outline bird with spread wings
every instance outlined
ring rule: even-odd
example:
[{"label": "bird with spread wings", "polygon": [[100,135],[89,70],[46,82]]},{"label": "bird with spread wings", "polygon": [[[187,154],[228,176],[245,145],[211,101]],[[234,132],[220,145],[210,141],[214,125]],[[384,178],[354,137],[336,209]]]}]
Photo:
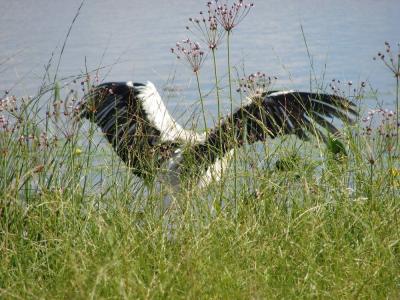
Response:
[{"label": "bird with spread wings", "polygon": [[169,113],[154,85],[150,81],[145,84],[129,82],[102,83],[85,96],[81,115],[98,125],[113,148],[120,157],[131,169],[134,174],[146,181],[152,181],[156,178],[162,178],[162,182],[178,187],[182,179],[190,174],[196,185],[202,187],[219,178],[234,150],[244,145],[266,140],[268,138],[276,138],[283,135],[294,135],[303,140],[307,140],[312,136],[316,136],[326,142],[328,141],[327,134],[337,134],[339,129],[331,122],[336,118],[345,123],[353,123],[353,117],[357,116],[356,107],[354,103],[340,96],[321,93],[286,91],[265,91],[248,99],[249,101],[227,116],[213,128],[206,133],[199,133],[193,130],[188,130],[179,125]]}]

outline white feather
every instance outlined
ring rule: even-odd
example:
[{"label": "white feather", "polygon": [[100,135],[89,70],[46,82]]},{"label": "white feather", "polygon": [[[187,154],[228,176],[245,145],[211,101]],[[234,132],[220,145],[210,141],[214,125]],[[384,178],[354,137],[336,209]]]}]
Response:
[{"label": "white feather", "polygon": [[289,93],[294,93],[294,90],[290,90],[286,91],[278,91],[267,95],[270,97],[278,96],[282,95],[291,94]]},{"label": "white feather", "polygon": [[[171,208],[171,205],[175,196],[181,192],[181,162],[183,158],[181,149],[177,149],[172,157],[165,163],[163,168],[159,175],[158,180],[164,187],[166,193],[163,199],[162,207],[162,211],[164,212]],[[216,182],[220,181],[224,171],[228,169],[229,162],[233,155],[235,149],[232,149],[226,154],[221,158],[218,158],[215,163],[209,166],[206,171],[202,172],[199,176],[199,179],[196,187],[200,188],[204,188],[208,186],[211,182],[215,181]]]},{"label": "white feather", "polygon": [[223,175],[223,171],[227,168],[229,162],[233,155],[234,151],[234,149],[232,149],[226,154],[221,158],[218,158],[215,162],[215,163],[208,167],[208,168],[200,177],[197,186],[201,188],[205,187],[211,183],[213,181],[219,181]]},{"label": "white feather", "polygon": [[150,123],[157,128],[158,128],[161,134],[161,140],[165,142],[166,141],[197,142],[201,142],[205,140],[205,134],[199,134],[193,131],[184,130],[181,125],[176,122],[168,112],[158,92],[155,87],[150,81],[144,87],[137,87],[140,93],[138,96],[142,101],[143,108],[146,113]]}]

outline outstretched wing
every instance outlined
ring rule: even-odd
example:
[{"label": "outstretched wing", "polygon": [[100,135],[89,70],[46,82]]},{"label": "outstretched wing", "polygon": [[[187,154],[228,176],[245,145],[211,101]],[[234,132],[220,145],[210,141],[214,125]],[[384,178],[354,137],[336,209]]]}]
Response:
[{"label": "outstretched wing", "polygon": [[231,116],[226,117],[223,121],[221,125],[215,128],[210,132],[206,141],[197,145],[194,150],[194,156],[199,160],[206,161],[212,164],[219,158],[223,156],[235,146],[241,146],[244,142],[253,143],[259,141],[264,141],[268,136],[272,138],[283,135],[296,134],[300,139],[308,140],[311,135],[317,136],[327,143],[326,132],[337,133],[338,129],[333,123],[333,119],[337,118],[346,123],[353,123],[352,117],[357,115],[355,104],[345,98],[334,95],[319,93],[315,93],[288,91],[272,92],[265,93],[261,96],[250,99],[249,103],[241,107]]},{"label": "outstretched wing", "polygon": [[132,168],[133,173],[142,178],[146,179],[153,178],[157,169],[165,160],[169,158],[182,142],[186,142],[188,134],[169,114],[157,91],[152,83],[143,84],[128,82],[112,82],[102,84],[96,87],[84,97],[83,115],[101,128],[107,139],[125,163]]},{"label": "outstretched wing", "polygon": [[270,92],[265,94],[259,99],[255,98],[251,103],[236,112],[233,117],[235,122],[241,123],[244,116],[246,119],[246,126],[247,140],[250,142],[264,140],[266,135],[274,138],[280,135],[289,134],[295,134],[301,139],[308,140],[310,134],[318,137],[327,142],[326,134],[320,129],[324,129],[328,132],[334,134],[338,133],[338,130],[332,121],[336,118],[345,123],[353,123],[352,117],[357,116],[356,107],[354,103],[340,96],[321,93],[315,93],[288,91],[281,92]]}]

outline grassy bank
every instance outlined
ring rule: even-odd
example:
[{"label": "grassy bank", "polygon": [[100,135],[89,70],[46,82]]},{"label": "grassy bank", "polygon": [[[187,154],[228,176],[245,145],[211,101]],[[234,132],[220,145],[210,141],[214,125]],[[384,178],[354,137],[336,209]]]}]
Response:
[{"label": "grassy bank", "polygon": [[27,208],[9,207],[3,213],[2,222],[1,295],[5,298],[77,298],[81,299],[94,298],[215,298],[296,298],[301,297],[352,298],[399,298],[399,206],[393,198],[385,196],[377,204],[365,200],[349,201],[345,193],[337,191],[332,204],[323,200],[324,193],[306,198],[307,204],[293,207],[290,213],[275,203],[275,194],[259,199],[253,207],[241,207],[240,216],[236,222],[228,216],[218,216],[208,223],[202,222],[202,215],[183,214],[176,221],[177,229],[173,240],[169,239],[158,219],[146,213],[145,220],[140,219],[141,226],[135,225],[139,220],[115,199],[116,209],[98,210],[82,216],[82,208],[73,205],[70,198],[58,193],[48,193]]},{"label": "grassy bank", "polygon": [[[369,130],[361,119],[358,125],[343,130],[347,156],[337,155],[316,140],[300,145],[296,140],[269,142],[262,149],[249,146],[239,152],[239,166],[237,172],[228,172],[225,177],[225,208],[218,215],[210,212],[210,201],[220,198],[219,183],[205,190],[188,191],[179,197],[181,208],[166,222],[159,214],[156,208],[161,196],[155,192],[148,194],[111,151],[108,145],[99,140],[99,131],[75,121],[71,109],[75,98],[67,96],[61,104],[59,89],[55,88],[48,93],[32,99],[3,101],[3,114],[7,111],[7,123],[0,132],[1,157],[0,224],[1,267],[0,272],[0,298],[7,298],[170,298],[296,298],[301,297],[352,298],[398,298],[400,294],[400,221],[398,149],[395,145],[395,138],[379,134],[378,127]],[[231,199],[233,177],[236,173],[239,180],[238,208],[234,208]],[[47,112],[40,113],[39,104],[47,97]]]}]

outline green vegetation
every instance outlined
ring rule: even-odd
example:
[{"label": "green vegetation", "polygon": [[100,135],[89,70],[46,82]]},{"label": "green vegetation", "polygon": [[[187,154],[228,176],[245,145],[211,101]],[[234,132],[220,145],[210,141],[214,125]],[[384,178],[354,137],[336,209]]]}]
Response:
[{"label": "green vegetation", "polygon": [[[7,94],[0,101],[0,299],[15,299],[190,298],[270,298],[400,299],[400,146],[398,138],[399,63],[378,55],[395,75],[396,112],[380,109],[372,111],[353,125],[344,125],[341,137],[329,136],[327,146],[316,139],[306,142],[286,137],[260,145],[248,145],[241,149],[235,149],[235,158],[220,183],[213,183],[205,189],[189,189],[176,196],[177,210],[160,215],[160,203],[164,196],[163,191],[147,190],[120,161],[96,128],[77,119],[74,112],[81,95],[75,91],[91,89],[89,76],[82,81],[64,85],[53,83],[33,98],[18,99]],[[331,85],[332,91],[361,104],[365,96],[365,82],[353,90],[352,82],[341,88],[335,80]],[[219,31],[208,37],[214,59],[217,45],[224,36]],[[219,109],[219,77],[214,63],[216,91]],[[234,81],[229,64],[229,92],[231,100]],[[251,6],[246,6],[246,11],[233,24],[237,25],[247,14]],[[196,54],[198,46],[187,42]],[[199,95],[203,106],[202,94],[199,85]],[[218,26],[216,18],[211,26]]]},{"label": "green vegetation", "polygon": [[[193,298],[296,298],[300,297],[353,298],[398,298],[400,294],[400,214],[399,193],[400,179],[396,138],[380,134],[378,129],[365,129],[362,125],[345,129],[341,144],[330,141],[334,146],[327,147],[314,140],[301,145],[295,140],[268,142],[262,149],[250,146],[239,152],[237,208],[231,200],[234,171],[225,174],[224,210],[217,214],[210,209],[210,202],[220,197],[220,183],[212,184],[208,189],[188,191],[179,196],[180,209],[166,218],[160,216],[157,207],[162,195],[156,192],[146,193],[105,143],[99,142],[98,133],[94,128],[81,128],[69,108],[75,98],[69,94],[61,104],[59,87],[37,98],[14,102],[13,97],[3,99],[3,110],[8,112],[8,125],[4,119],[0,133],[1,165],[0,214],[0,298],[7,298]],[[51,104],[44,119],[37,106],[46,95]]]}]

